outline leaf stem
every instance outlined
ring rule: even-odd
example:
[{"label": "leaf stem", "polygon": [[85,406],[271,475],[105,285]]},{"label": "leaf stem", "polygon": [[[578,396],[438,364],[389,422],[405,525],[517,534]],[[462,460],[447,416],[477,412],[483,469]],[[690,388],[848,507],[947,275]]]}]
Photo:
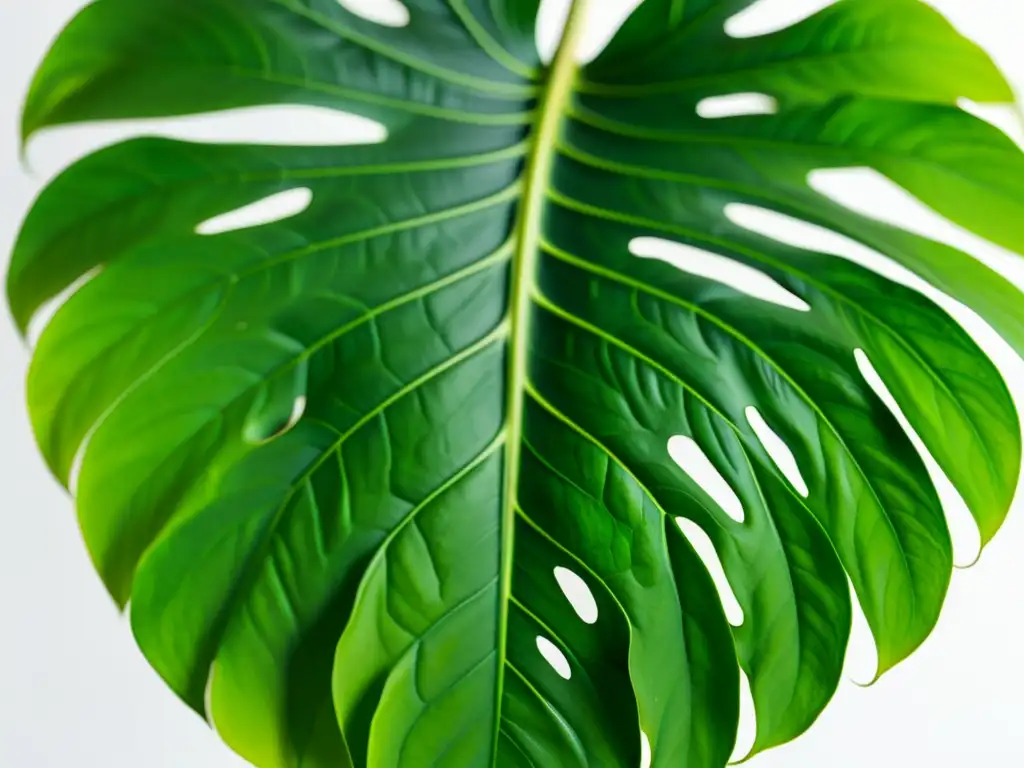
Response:
[{"label": "leaf stem", "polygon": [[557,142],[566,113],[566,106],[577,78],[578,66],[576,50],[584,29],[589,0],[573,0],[559,46],[547,74],[547,79],[541,98],[537,125],[524,171],[524,195],[514,233],[517,246],[512,265],[512,287],[510,299],[511,337],[507,374],[507,451],[503,492],[502,537],[498,639],[498,657],[499,661],[494,742],[494,765],[497,761],[498,737],[506,661],[508,614],[511,589],[516,506],[523,433],[522,428],[531,323],[531,298],[540,243],[547,189],[556,154]]}]

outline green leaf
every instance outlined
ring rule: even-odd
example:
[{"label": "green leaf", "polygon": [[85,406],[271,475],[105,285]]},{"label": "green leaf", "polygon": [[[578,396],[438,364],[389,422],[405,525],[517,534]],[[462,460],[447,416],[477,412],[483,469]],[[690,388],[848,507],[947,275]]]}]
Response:
[{"label": "green leaf", "polygon": [[[379,120],[389,133],[380,145],[303,147],[199,144],[140,137],[81,159],[51,183],[28,213],[8,271],[8,304],[23,331],[46,302],[75,287],[38,339],[27,394],[38,445],[56,477],[73,490],[83,535],[96,567],[154,668],[235,750],[261,768],[445,766],[638,766],[643,730],[656,768],[721,768],[735,750],[741,670],[749,677],[757,715],[755,753],[798,737],[820,714],[838,686],[856,598],[875,637],[881,674],[908,656],[934,629],[952,572],[952,548],[943,510],[921,456],[859,370],[855,352],[865,355],[970,509],[986,543],[998,532],[1015,491],[1022,453],[1018,417],[1000,374],[964,330],[930,299],[840,257],[785,245],[735,224],[729,205],[750,204],[825,227],[904,265],[987,320],[1019,352],[1024,352],[1019,291],[968,254],[851,212],[812,190],[807,175],[818,168],[872,167],[962,227],[1024,252],[1024,156],[1004,134],[957,108],[958,98],[1005,102],[1011,91],[986,55],[918,0],[842,0],[793,27],[751,39],[729,38],[723,26],[751,0],[646,0],[595,62],[579,68],[574,57],[587,3],[577,0],[555,61],[542,65],[533,42],[539,0],[407,0],[408,27],[379,26],[329,0],[95,0],[65,28],[32,81],[22,133],[80,121],[180,115],[275,103],[323,106]],[[791,307],[756,298],[698,270],[693,252],[674,263],[632,255],[636,238],[661,238],[758,271],[796,298]],[[296,188],[310,190],[310,206],[282,220],[210,235],[196,230],[212,218]],[[739,523],[668,452],[670,439],[690,437],[743,505]],[[712,541],[744,616],[730,627],[713,581],[677,521],[696,523]],[[779,104],[777,114],[704,119],[696,111],[706,97],[759,92]],[[787,477],[750,422],[754,412],[789,446],[803,482]],[[598,610],[594,622],[577,615],[554,573],[575,572]],[[542,646],[566,661],[569,679],[541,654]]]}]

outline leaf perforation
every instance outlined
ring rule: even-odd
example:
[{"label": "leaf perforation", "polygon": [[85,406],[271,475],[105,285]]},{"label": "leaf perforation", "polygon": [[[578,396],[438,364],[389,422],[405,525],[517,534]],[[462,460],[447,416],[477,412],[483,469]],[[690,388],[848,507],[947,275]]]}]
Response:
[{"label": "leaf perforation", "polygon": [[515,509],[517,517],[556,548],[564,555],[577,567],[587,574],[603,587],[624,616],[630,617],[629,613],[614,592],[608,582],[604,579],[583,560],[550,534],[523,509],[521,502],[517,501]]},{"label": "leaf perforation", "polygon": [[[569,116],[583,124],[614,136],[675,144],[697,144],[776,149],[781,151],[798,152],[803,155],[816,154],[844,166],[862,164],[867,161],[910,160],[958,178],[967,183],[976,184],[977,180],[934,159],[918,153],[889,151],[857,144],[845,149],[836,144],[813,142],[807,138],[789,140],[718,132],[708,133],[669,131],[616,120],[577,105],[569,111]],[[560,149],[567,156],[602,169],[650,178],[706,183],[724,181],[696,175],[639,166],[617,165],[613,169],[613,162],[586,153],[566,142]],[[779,116],[767,116],[730,118],[740,121],[771,121]],[[1008,139],[1006,145],[999,147],[1009,159],[1017,155],[1015,148]],[[854,99],[839,99],[831,104],[833,113]],[[950,106],[949,113],[976,120],[962,109]],[[727,187],[750,195],[746,187]],[[762,190],[752,192],[768,199]]]},{"label": "leaf perforation", "polygon": [[546,634],[549,639],[555,642],[567,658],[573,665],[572,669],[582,671],[587,680],[592,683],[587,669],[576,656],[569,644],[555,631],[517,598],[513,592],[509,598],[512,605]]},{"label": "leaf perforation", "polygon": [[[916,612],[917,598],[915,572],[911,565],[911,558],[890,514],[878,495],[872,477],[866,472],[834,425],[820,410],[819,406],[779,368],[780,375],[789,380],[794,389],[817,414],[843,448],[852,465],[862,477],[865,487],[869,489],[894,542],[904,568],[904,577],[912,587],[908,590]],[[692,388],[663,366],[621,340],[615,338],[535,293],[535,302],[540,306],[583,330],[596,335],[606,343],[619,348],[628,354],[652,368],[684,388],[721,416],[721,414],[711,406]],[[742,430],[733,424],[734,428],[742,434]],[[765,356],[766,361],[771,362],[771,359]],[[723,416],[727,423],[731,422]]]}]

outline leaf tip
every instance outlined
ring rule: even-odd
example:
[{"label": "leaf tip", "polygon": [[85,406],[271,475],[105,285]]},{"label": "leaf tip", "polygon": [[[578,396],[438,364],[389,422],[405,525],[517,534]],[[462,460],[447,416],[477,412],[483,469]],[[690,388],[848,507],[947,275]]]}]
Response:
[{"label": "leaf tip", "polygon": [[954,564],[954,569],[960,571],[967,571],[973,569],[978,564],[981,559],[984,549],[981,548],[970,562],[962,565],[958,564]]},{"label": "leaf tip", "polygon": [[850,682],[857,687],[863,689],[868,689],[872,688],[876,685],[889,669],[891,669],[894,664],[894,662],[884,667],[880,662],[875,673],[871,679],[865,682],[859,681],[851,677]]}]

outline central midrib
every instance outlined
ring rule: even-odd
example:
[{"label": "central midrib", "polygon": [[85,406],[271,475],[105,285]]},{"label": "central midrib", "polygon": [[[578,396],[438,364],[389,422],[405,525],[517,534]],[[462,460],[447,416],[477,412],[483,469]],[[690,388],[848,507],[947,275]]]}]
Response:
[{"label": "central midrib", "polygon": [[502,536],[498,638],[498,676],[493,764],[496,764],[507,645],[507,631],[514,545],[514,525],[522,440],[522,432],[531,318],[531,302],[546,194],[556,152],[557,141],[578,69],[576,49],[584,28],[589,0],[573,0],[560,44],[548,72],[548,77],[541,99],[537,125],[524,171],[524,193],[513,236],[516,243],[512,265],[510,307],[510,351],[507,376],[507,449],[502,501]]}]

